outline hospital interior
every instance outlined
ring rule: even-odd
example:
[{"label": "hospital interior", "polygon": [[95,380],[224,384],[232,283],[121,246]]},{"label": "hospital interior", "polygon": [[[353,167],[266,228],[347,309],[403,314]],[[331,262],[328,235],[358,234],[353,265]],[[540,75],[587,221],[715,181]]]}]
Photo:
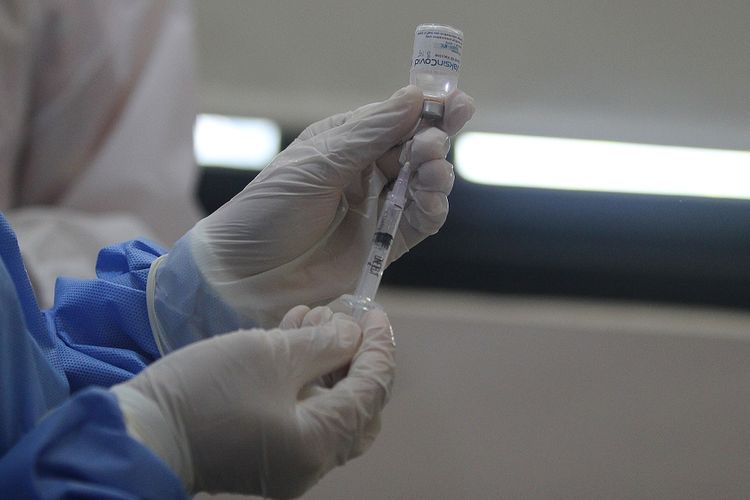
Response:
[{"label": "hospital interior", "polygon": [[[387,98],[409,82],[417,26],[424,23],[448,24],[464,33],[457,87],[473,97],[477,113],[449,143],[455,177],[445,226],[386,268],[376,299],[390,317],[396,344],[396,378],[378,437],[364,455],[332,470],[302,496],[305,500],[520,499],[737,499],[750,497],[750,33],[748,0],[480,0],[459,2],[319,0],[293,3],[250,0],[192,1],[196,86],[194,152],[199,171],[195,197],[205,214],[214,212],[246,186],[312,122]],[[200,493],[196,498],[239,499],[241,495]]]}]

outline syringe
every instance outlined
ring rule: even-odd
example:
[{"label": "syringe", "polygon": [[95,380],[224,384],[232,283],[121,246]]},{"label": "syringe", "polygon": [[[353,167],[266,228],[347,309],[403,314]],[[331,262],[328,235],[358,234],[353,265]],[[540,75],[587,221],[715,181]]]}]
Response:
[{"label": "syringe", "polygon": [[[374,301],[392,246],[407,200],[408,184],[413,171],[412,165],[410,160],[412,139],[404,144],[400,158],[401,168],[392,188],[386,197],[372,240],[370,252],[364,265],[355,291],[353,295],[346,295],[341,298],[353,309],[353,316],[358,319],[368,310],[379,307]],[[422,117],[414,130],[417,131],[430,125],[430,121]]]},{"label": "syringe", "polygon": [[[442,119],[444,108],[444,99],[457,86],[463,43],[463,32],[449,26],[429,23],[417,26],[415,33],[410,82],[423,90],[424,97],[422,117],[414,130],[415,132]],[[378,220],[370,251],[353,295],[344,295],[341,299],[353,309],[352,315],[358,319],[368,310],[379,307],[374,301],[392,246],[406,202],[409,181],[412,174],[411,155],[412,139],[403,146],[400,159],[401,169],[391,191],[386,198],[383,209]]]}]

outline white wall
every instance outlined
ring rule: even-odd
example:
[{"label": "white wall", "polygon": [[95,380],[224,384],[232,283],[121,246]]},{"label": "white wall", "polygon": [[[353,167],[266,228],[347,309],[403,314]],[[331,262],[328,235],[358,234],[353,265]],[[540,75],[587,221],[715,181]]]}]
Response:
[{"label": "white wall", "polygon": [[475,129],[735,148],[750,148],[750,29],[750,3],[746,0],[622,0],[488,0],[452,2],[381,0],[374,2],[323,0],[303,2],[274,2],[254,0],[211,0],[196,3],[203,109],[266,115],[292,125],[303,125],[321,117],[385,97],[407,81],[414,26],[421,22],[448,22],[465,30],[465,46],[461,86],[477,98],[479,112],[471,127]]}]

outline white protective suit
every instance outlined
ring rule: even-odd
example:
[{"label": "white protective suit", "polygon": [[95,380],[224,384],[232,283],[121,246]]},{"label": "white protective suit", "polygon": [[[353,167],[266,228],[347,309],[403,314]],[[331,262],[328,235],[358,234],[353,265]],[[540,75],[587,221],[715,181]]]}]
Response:
[{"label": "white protective suit", "polygon": [[193,158],[192,133],[194,118],[192,19],[188,0],[3,0],[0,4],[0,210],[6,213],[18,234],[24,258],[41,304],[51,304],[55,278],[60,275],[91,277],[98,250],[107,244],[144,235],[169,245],[195,223],[200,215],[193,197],[197,173]]}]

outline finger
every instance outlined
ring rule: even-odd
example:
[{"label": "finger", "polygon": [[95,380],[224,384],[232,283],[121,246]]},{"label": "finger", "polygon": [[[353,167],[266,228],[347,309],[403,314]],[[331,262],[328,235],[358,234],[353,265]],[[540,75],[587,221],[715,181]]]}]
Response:
[{"label": "finger", "polygon": [[401,168],[400,157],[402,152],[403,144],[398,144],[390,149],[375,162],[378,168],[385,176],[389,181],[396,178]]},{"label": "finger", "polygon": [[449,203],[446,194],[441,192],[419,191],[412,191],[412,199],[405,209],[404,213],[404,217],[409,225],[419,232],[426,236],[436,233],[442,225],[447,217],[449,207]]},{"label": "finger", "polygon": [[344,123],[351,114],[351,112],[343,112],[320,120],[310,125],[302,131],[292,144],[306,140],[318,134],[335,127],[339,126]]},{"label": "finger", "polygon": [[447,195],[451,192],[455,178],[453,165],[445,159],[429,161],[419,166],[410,182],[409,186],[413,193],[422,191],[429,192],[439,192]]},{"label": "finger", "polygon": [[280,329],[297,329],[301,327],[306,314],[310,313],[310,308],[304,305],[298,305],[291,309],[282,319],[279,326]]},{"label": "finger", "polygon": [[[349,369],[349,365],[347,364],[325,375],[320,379],[324,387],[330,388],[347,376]],[[375,302],[370,302],[368,305],[368,309],[382,309],[381,305]],[[339,316],[348,317],[349,313],[338,312],[334,314],[334,318]]]},{"label": "finger", "polygon": [[309,311],[305,316],[302,322],[302,326],[317,326],[329,322],[333,316],[333,312],[330,308],[323,306],[319,306]]},{"label": "finger", "polygon": [[450,147],[450,140],[447,134],[441,129],[435,127],[431,127],[420,131],[414,136],[410,152],[409,159],[412,165],[418,166],[428,161],[440,159],[445,159]]},{"label": "finger", "polygon": [[354,359],[348,375],[329,391],[323,392],[301,402],[300,409],[304,421],[319,422],[320,430],[328,435],[327,441],[333,449],[338,463],[343,463],[364,448],[362,444],[372,440],[372,433],[377,431],[377,424],[372,424],[389,398],[394,377],[395,363],[391,329],[386,314],[378,309],[365,314],[362,321],[364,331],[362,345]]},{"label": "finger", "polygon": [[348,458],[350,460],[362,455],[371,446],[381,429],[381,419],[380,414],[377,414],[365,427],[359,438],[355,443],[351,450],[350,455]]},{"label": "finger", "polygon": [[409,250],[428,237],[438,232],[447,220],[449,205],[447,194],[439,191],[434,192],[426,191],[415,191],[410,189],[411,198],[405,208],[401,222],[388,259],[388,266]]},{"label": "finger", "polygon": [[[392,249],[393,258],[388,260],[392,262],[426,238],[438,232],[448,217],[448,198],[444,193],[420,191],[414,194],[414,199],[407,205],[398,230],[400,244]],[[430,206],[430,210],[424,210],[423,206]]]},{"label": "finger", "polygon": [[322,379],[318,379],[318,380],[305,384],[299,392],[297,396],[299,400],[302,400],[314,397],[323,394],[329,390],[329,386],[323,383]]},{"label": "finger", "polygon": [[405,144],[399,144],[390,149],[381,157],[377,161],[377,166],[390,181],[396,178],[401,168],[401,161],[402,151],[405,147],[410,149],[408,157],[412,164],[418,166],[428,161],[445,158],[450,148],[450,140],[447,134],[443,130],[433,127],[419,131],[414,137],[412,141]]},{"label": "finger", "polygon": [[462,91],[457,89],[450,93],[446,98],[444,116],[440,127],[450,136],[455,136],[471,118],[475,111],[475,106],[474,99],[466,94]]},{"label": "finger", "polygon": [[[360,373],[364,375],[379,373],[374,367],[376,366],[383,369],[381,375],[388,375],[388,383],[384,385],[390,390],[395,369],[395,346],[393,330],[388,316],[379,304],[373,303],[377,307],[366,312],[359,321],[362,332],[362,344],[353,360],[351,373],[355,375]],[[381,366],[378,361],[386,361],[386,367]]]},{"label": "finger", "polygon": [[348,183],[353,175],[357,174],[368,165],[375,161],[396,145],[404,141],[417,122],[420,114],[422,102],[422,93],[416,86],[408,86],[398,91],[386,101],[365,106],[355,111],[340,125],[309,138],[305,143],[319,153],[333,166],[337,177],[341,177]]},{"label": "finger", "polygon": [[285,332],[288,338],[291,359],[295,359],[295,370],[299,377],[298,382],[300,387],[349,363],[357,351],[362,337],[362,329],[352,318],[344,315],[335,315],[330,322],[320,326],[302,328]]}]

